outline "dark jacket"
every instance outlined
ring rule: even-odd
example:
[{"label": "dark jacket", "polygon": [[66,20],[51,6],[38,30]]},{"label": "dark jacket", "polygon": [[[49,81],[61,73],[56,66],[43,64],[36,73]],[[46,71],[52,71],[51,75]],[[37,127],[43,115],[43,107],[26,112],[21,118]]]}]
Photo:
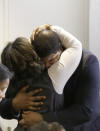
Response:
[{"label": "dark jacket", "polygon": [[[82,126],[93,119],[95,119],[95,117],[100,115],[100,99],[99,95],[100,85],[100,79],[99,64],[97,58],[93,54],[89,52],[84,50],[82,56],[81,61],[78,67],[69,80],[66,84],[64,90],[64,105],[62,110],[60,111],[51,112],[44,114],[44,119],[49,122],[56,121],[63,125],[66,129],[66,131],[70,131],[73,130],[77,131],[81,131],[81,127]],[[90,131],[88,130],[82,130],[83,131]]]}]

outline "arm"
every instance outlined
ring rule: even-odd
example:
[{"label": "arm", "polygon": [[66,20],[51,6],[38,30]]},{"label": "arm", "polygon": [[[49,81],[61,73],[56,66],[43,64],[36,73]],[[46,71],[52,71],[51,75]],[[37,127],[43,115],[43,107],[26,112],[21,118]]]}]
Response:
[{"label": "arm", "polygon": [[19,110],[18,112],[16,111],[15,110],[12,104],[13,100],[12,96],[13,97],[12,95],[13,95],[13,92],[11,96],[10,92],[11,93],[13,90],[12,86],[13,88],[12,83],[11,81],[9,85],[9,86],[5,94],[5,99],[4,97],[0,103],[0,114],[3,118],[8,119],[12,119],[15,118],[16,120],[19,115]]},{"label": "arm", "polygon": [[11,94],[13,95],[13,93],[12,93],[10,94],[11,90],[13,90],[13,89],[10,85],[10,88],[9,86],[6,94],[6,98],[3,99],[0,104],[0,114],[3,118],[10,119],[14,119],[12,118],[18,119],[20,115],[20,111],[26,109],[26,110],[30,110],[37,111],[41,109],[39,108],[43,105],[42,102],[45,98],[46,100],[45,96],[34,96],[37,94],[41,92],[42,91],[43,91],[40,87],[40,89],[33,90],[35,91],[26,92],[26,89],[29,87],[27,86],[23,88],[18,92],[14,98],[13,99],[11,95],[10,97]]},{"label": "arm", "polygon": [[1,101],[0,106],[0,114],[3,118],[8,119],[14,119],[12,118],[18,119],[19,113],[20,112],[16,112],[13,107],[12,104],[12,99],[5,98]]},{"label": "arm", "polygon": [[[100,87],[99,66],[98,61],[95,56],[91,55],[86,62],[85,66],[82,72],[81,73],[80,71],[81,75],[78,80],[78,84],[74,94],[72,97],[73,104],[69,107],[64,109],[60,111],[52,112],[47,113],[43,115],[45,121],[51,122],[56,121],[63,125],[66,129],[66,130],[69,129],[68,131],[70,131],[71,127],[74,127],[83,124],[85,122],[90,120],[93,115],[94,115],[96,111],[96,107],[98,107],[99,102],[100,104],[99,97],[99,85]],[[66,103],[66,100],[65,101]]]},{"label": "arm", "polygon": [[78,66],[81,58],[82,52],[82,46],[80,41],[78,40],[72,35],[63,29],[57,26],[51,26],[51,29],[57,33],[61,41],[62,45],[66,48],[67,48],[62,54],[59,60],[48,69],[48,73],[52,81],[54,88],[58,94],[62,94],[63,90],[64,87],[66,83],[74,72]]}]

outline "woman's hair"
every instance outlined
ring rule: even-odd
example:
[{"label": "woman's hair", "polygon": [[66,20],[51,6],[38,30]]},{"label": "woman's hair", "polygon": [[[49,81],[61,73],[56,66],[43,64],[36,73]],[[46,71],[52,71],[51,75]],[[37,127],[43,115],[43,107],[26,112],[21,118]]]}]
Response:
[{"label": "woman's hair", "polygon": [[49,56],[50,54],[55,53],[59,50],[61,41],[56,32],[52,31],[51,26],[52,25],[44,25],[40,26],[34,30],[31,36],[31,43],[33,46],[35,50],[39,56],[40,57],[42,58],[45,57]]},{"label": "woman's hair", "polygon": [[0,82],[1,82],[7,79],[11,79],[13,75],[13,73],[11,73],[7,67],[0,63]]},{"label": "woman's hair", "polygon": [[36,73],[41,73],[41,72],[43,68],[43,64],[40,60],[38,56],[32,47],[30,43],[27,39],[23,37],[20,37],[18,38],[13,42],[9,42],[8,44],[3,51],[1,57],[2,63],[8,67],[10,71],[13,71],[16,75],[20,76],[18,75],[24,75],[24,74],[29,76],[34,75],[35,77]]}]

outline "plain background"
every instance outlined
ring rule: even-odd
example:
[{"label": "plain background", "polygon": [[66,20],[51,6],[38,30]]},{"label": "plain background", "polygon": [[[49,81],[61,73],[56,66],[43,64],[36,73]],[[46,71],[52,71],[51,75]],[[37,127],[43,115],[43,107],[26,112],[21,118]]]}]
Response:
[{"label": "plain background", "polygon": [[16,37],[20,36],[24,36],[28,38],[29,38],[32,31],[35,27],[40,25],[43,24],[49,24],[58,25],[62,27],[74,35],[82,42],[83,46],[83,47],[87,48],[93,52],[95,54],[96,54],[100,61],[100,55],[99,50],[100,48],[99,43],[100,39],[99,35],[100,15],[100,0],[0,0],[0,50],[1,52],[5,44],[4,43],[8,41],[14,40]]},{"label": "plain background", "polygon": [[[87,48],[93,52],[99,59],[100,62],[100,35],[99,30],[100,32],[100,0],[0,0],[0,52],[1,54],[2,50],[8,41],[13,41],[16,37],[20,36],[24,36],[28,38],[29,40],[30,35],[35,27],[40,25],[43,24],[49,24],[58,25],[62,27],[74,35],[82,42],[83,46],[83,47]],[[4,121],[3,124],[11,126],[12,124],[13,128],[15,124],[11,121],[11,122]]]}]

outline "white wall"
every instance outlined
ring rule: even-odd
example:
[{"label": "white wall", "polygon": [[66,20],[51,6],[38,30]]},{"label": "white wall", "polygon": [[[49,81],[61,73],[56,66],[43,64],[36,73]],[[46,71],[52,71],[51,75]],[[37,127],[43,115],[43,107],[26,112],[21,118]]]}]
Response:
[{"label": "white wall", "polygon": [[89,28],[90,26],[89,33],[90,31],[89,40],[89,49],[93,52],[94,52],[96,56],[98,56],[100,62],[100,0],[90,0],[90,24]]},{"label": "white wall", "polygon": [[3,9],[2,0],[0,0],[0,53],[2,49],[2,48],[3,44],[2,46],[3,42]]},{"label": "white wall", "polygon": [[7,0],[0,0],[0,54],[5,44],[9,39],[8,36],[9,38],[9,31],[8,33],[9,28],[9,24],[8,26],[9,20],[9,1]]},{"label": "white wall", "polygon": [[[25,36],[29,38],[30,35],[34,27],[43,24],[48,23],[57,25],[61,26],[67,30],[72,33],[82,41],[84,47],[88,47],[88,0],[47,0],[9,0],[8,5],[9,6],[8,13],[9,14],[8,21],[8,40],[12,40],[19,36]],[[6,34],[6,40],[4,41],[7,41],[7,36]]]}]

